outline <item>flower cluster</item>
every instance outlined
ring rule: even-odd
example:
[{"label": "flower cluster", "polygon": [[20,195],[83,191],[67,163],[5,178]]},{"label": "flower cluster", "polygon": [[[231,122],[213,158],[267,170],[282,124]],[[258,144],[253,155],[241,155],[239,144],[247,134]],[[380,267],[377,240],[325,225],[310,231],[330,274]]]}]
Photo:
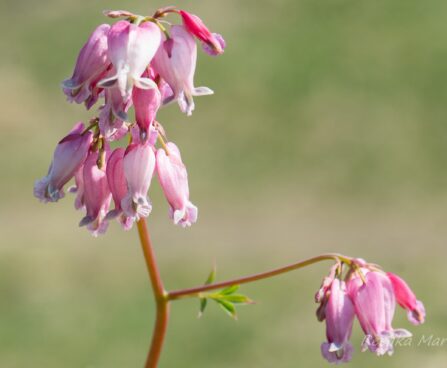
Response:
[{"label": "flower cluster", "polygon": [[356,316],[365,335],[362,343],[361,351],[369,350],[379,356],[393,353],[393,343],[394,339],[410,337],[411,333],[404,329],[394,329],[391,325],[397,303],[407,311],[409,321],[416,325],[423,323],[425,319],[425,310],[423,304],[416,297],[405,281],[395,274],[383,272],[377,265],[371,265],[360,259],[356,259],[349,265],[349,269],[343,276],[343,265],[339,263],[332,267],[330,273],[324,280],[315,297],[316,302],[320,304],[317,310],[317,317],[319,321],[326,320],[326,333],[327,341],[321,345],[321,352],[324,358],[335,364],[351,361],[353,347],[349,341],[352,330],[354,319]]},{"label": "flower cluster", "polygon": [[[204,51],[213,56],[222,54],[226,45],[221,35],[210,32],[199,17],[182,10],[169,7],[158,10],[153,16],[141,16],[125,11],[106,11],[105,15],[111,18],[123,18],[112,25],[102,24],[95,29],[79,53],[72,76],[61,84],[68,101],[84,105],[88,111],[100,100],[99,114],[86,126],[80,122],[57,144],[48,173],[45,177],[35,182],[34,195],[44,202],[55,202],[64,197],[64,186],[74,177],[75,185],[68,190],[76,194],[75,209],[86,209],[79,226],[87,226],[93,235],[104,233],[111,219],[117,218],[125,229],[130,229],[135,221],[150,214],[152,207],[147,195],[155,171],[170,208],[169,214],[174,223],[186,227],[197,221],[198,209],[190,202],[187,173],[178,148],[173,142],[168,142],[163,128],[156,118],[159,108],[176,100],[182,112],[190,116],[194,109],[193,96],[209,95],[214,92],[206,87],[195,87],[194,82],[197,54],[196,38],[202,43]],[[182,23],[175,25],[159,20],[171,13],[180,15]],[[110,142],[126,138],[127,146],[111,149]],[[136,122],[129,122],[128,113],[133,105]],[[114,209],[109,209],[113,199]],[[162,146],[156,149],[157,141]]]}]

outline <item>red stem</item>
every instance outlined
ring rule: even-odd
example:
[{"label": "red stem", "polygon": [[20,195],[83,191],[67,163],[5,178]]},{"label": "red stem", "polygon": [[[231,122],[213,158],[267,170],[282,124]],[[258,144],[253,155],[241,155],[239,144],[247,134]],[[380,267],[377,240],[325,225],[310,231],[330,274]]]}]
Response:
[{"label": "red stem", "polygon": [[161,354],[169,320],[169,301],[167,297],[167,293],[164,288],[158,267],[156,261],[145,219],[141,218],[137,223],[140,240],[146,263],[156,303],[156,319],[153,331],[152,340],[150,349],[145,366],[145,368],[156,368]]}]

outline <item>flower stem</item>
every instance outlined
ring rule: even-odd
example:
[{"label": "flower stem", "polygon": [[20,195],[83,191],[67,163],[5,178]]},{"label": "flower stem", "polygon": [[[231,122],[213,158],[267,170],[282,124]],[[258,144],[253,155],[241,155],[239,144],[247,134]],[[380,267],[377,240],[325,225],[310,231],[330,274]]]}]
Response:
[{"label": "flower stem", "polygon": [[167,293],[164,288],[158,267],[156,261],[145,219],[141,218],[137,223],[140,240],[146,263],[156,303],[156,321],[154,326],[151,345],[145,366],[145,368],[156,368],[161,354],[169,320],[169,301],[167,297]]},{"label": "flower stem", "polygon": [[234,279],[221,282],[184,289],[169,292],[167,296],[168,300],[174,300],[191,297],[197,297],[200,293],[213,290],[224,288],[228,286],[244,284],[253,282],[272,277],[295,270],[305,267],[324,260],[333,260],[345,263],[349,265],[352,263],[351,258],[337,254],[325,254],[307,259],[302,261],[278,268],[264,272]]}]

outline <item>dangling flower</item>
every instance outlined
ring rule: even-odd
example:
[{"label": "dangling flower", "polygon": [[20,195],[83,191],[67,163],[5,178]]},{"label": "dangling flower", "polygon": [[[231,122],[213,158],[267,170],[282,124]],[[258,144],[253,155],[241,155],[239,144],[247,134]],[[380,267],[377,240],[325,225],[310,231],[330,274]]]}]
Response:
[{"label": "dangling flower", "polygon": [[127,119],[127,112],[133,103],[131,98],[124,100],[117,86],[113,86],[105,90],[105,103],[101,108],[99,119],[99,126],[101,134],[109,141],[119,140],[128,132],[128,128],[125,122]]},{"label": "dangling flower", "polygon": [[214,56],[222,54],[226,45],[225,41],[221,35],[216,33],[211,33],[200,18],[193,14],[187,12],[183,10],[180,10],[180,14],[182,18],[183,23],[187,30],[200,40],[202,41],[203,45],[203,49],[210,55]]},{"label": "dangling flower", "polygon": [[166,104],[173,100],[177,100],[181,110],[189,116],[191,115],[195,107],[193,99],[193,96],[212,95],[213,91],[206,87],[201,87],[195,88],[193,80],[196,66],[197,52],[197,47],[193,37],[183,26],[176,25],[171,27],[171,39],[165,40],[159,48],[152,62],[153,69],[169,84],[174,94],[168,99],[162,102]]},{"label": "dangling flower", "polygon": [[108,33],[108,55],[116,70],[116,74],[99,82],[99,86],[106,87],[110,87],[117,84],[123,98],[126,99],[130,97],[134,85],[142,89],[156,88],[157,86],[151,79],[142,77],[143,72],[145,71],[156,52],[160,44],[161,38],[161,32],[159,28],[151,22],[145,22],[138,26],[127,21],[123,20],[114,24]]},{"label": "dangling flower", "polygon": [[175,223],[184,227],[189,226],[197,221],[198,209],[189,200],[189,188],[186,168],[181,159],[180,151],[174,143],[170,142],[166,145],[170,154],[168,156],[164,149],[158,149],[156,158],[158,178],[166,198],[170,206],[170,217]]},{"label": "dangling flower", "polygon": [[47,176],[35,182],[34,189],[34,196],[44,202],[55,202],[64,197],[63,187],[74,175],[84,162],[87,156],[89,148],[92,142],[93,136],[91,132],[86,132],[82,135],[84,128],[84,124],[80,122],[76,124],[69,134],[58,143],[53,155],[53,160],[50,166]]},{"label": "dangling flower", "polygon": [[356,315],[365,334],[364,340],[362,344],[362,351],[369,350],[375,353],[379,356],[388,353],[390,356],[393,352],[393,340],[396,338],[410,337],[411,333],[403,329],[394,329],[391,325],[395,309],[395,297],[392,285],[388,277],[381,272],[371,271],[364,276],[365,282],[356,277],[352,278],[349,282],[348,291],[355,308]]},{"label": "dangling flower", "polygon": [[336,278],[331,282],[330,292],[327,303],[325,308],[326,330],[327,341],[321,345],[321,350],[322,354],[329,362],[334,363],[347,362],[351,360],[353,350],[352,346],[349,342],[352,330],[353,322],[355,315],[354,307],[349,297],[346,292],[345,282]]},{"label": "dangling flower", "polygon": [[424,323],[425,319],[425,309],[423,304],[421,301],[417,300],[415,295],[408,285],[403,279],[396,275],[392,273],[388,272],[387,275],[391,282],[396,298],[397,303],[403,308],[407,310],[407,315],[408,319],[412,324],[417,325]]},{"label": "dangling flower", "polygon": [[130,145],[126,150],[123,161],[124,174],[127,182],[128,192],[121,202],[121,207],[126,215],[138,221],[141,217],[146,217],[150,214],[152,207],[147,197],[147,193],[149,189],[155,167],[155,155],[152,147],[147,142]]},{"label": "dangling flower", "polygon": [[81,166],[76,172],[74,176],[75,180],[75,185],[69,188],[69,192],[72,193],[76,194],[76,197],[74,202],[74,206],[76,210],[79,210],[84,208],[84,189],[83,170],[83,166]]},{"label": "dangling flower", "polygon": [[102,24],[96,28],[80,51],[72,77],[62,82],[63,90],[70,102],[82,103],[89,99],[93,100],[87,103],[88,108],[96,101],[97,97],[92,96],[93,88],[96,83],[98,78],[109,68],[110,64],[107,53],[107,35],[111,26],[107,24]]},{"label": "dangling flower", "polygon": [[99,151],[91,151],[88,156],[85,162],[83,171],[84,191],[84,203],[86,210],[86,216],[80,221],[79,226],[86,226],[93,236],[105,233],[109,224],[105,219],[111,200],[111,193],[108,185],[106,173],[107,159],[108,153],[106,149],[103,166],[99,169],[98,165]]},{"label": "dangling flower", "polygon": [[118,217],[120,222],[125,230],[129,230],[133,226],[134,219],[125,215],[121,207],[121,202],[128,193],[127,184],[124,174],[123,160],[125,152],[125,148],[118,148],[113,151],[108,160],[106,172],[109,186],[116,207],[106,215],[106,220],[110,220]]},{"label": "dangling flower", "polygon": [[[141,89],[137,87],[133,88],[132,98],[133,102],[135,111],[135,115],[136,121],[144,137],[149,135],[149,129],[155,120],[158,110],[161,104],[161,96],[160,92],[158,88],[148,89]],[[149,74],[148,72],[142,75],[149,78]]]}]

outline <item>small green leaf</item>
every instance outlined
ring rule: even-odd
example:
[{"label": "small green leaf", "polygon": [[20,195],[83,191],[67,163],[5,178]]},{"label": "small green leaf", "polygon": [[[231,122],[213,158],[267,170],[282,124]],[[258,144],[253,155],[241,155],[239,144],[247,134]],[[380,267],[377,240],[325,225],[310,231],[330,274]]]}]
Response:
[{"label": "small green leaf", "polygon": [[234,319],[237,319],[237,315],[235,307],[232,303],[221,299],[214,299],[230,317]]},{"label": "small green leaf", "polygon": [[254,304],[254,301],[247,297],[247,296],[240,294],[231,294],[233,295],[228,295],[223,298],[223,300],[236,304]]},{"label": "small green leaf", "polygon": [[230,286],[221,290],[219,294],[224,295],[229,295],[234,293],[235,292],[239,289],[239,285],[234,285]]},{"label": "small green leaf", "polygon": [[204,285],[208,285],[214,282],[216,278],[217,272],[217,268],[215,264],[214,263],[213,268],[207,278]]},{"label": "small green leaf", "polygon": [[198,316],[198,318],[201,318],[207,305],[207,299],[205,298],[201,298],[200,301],[200,308]]}]

